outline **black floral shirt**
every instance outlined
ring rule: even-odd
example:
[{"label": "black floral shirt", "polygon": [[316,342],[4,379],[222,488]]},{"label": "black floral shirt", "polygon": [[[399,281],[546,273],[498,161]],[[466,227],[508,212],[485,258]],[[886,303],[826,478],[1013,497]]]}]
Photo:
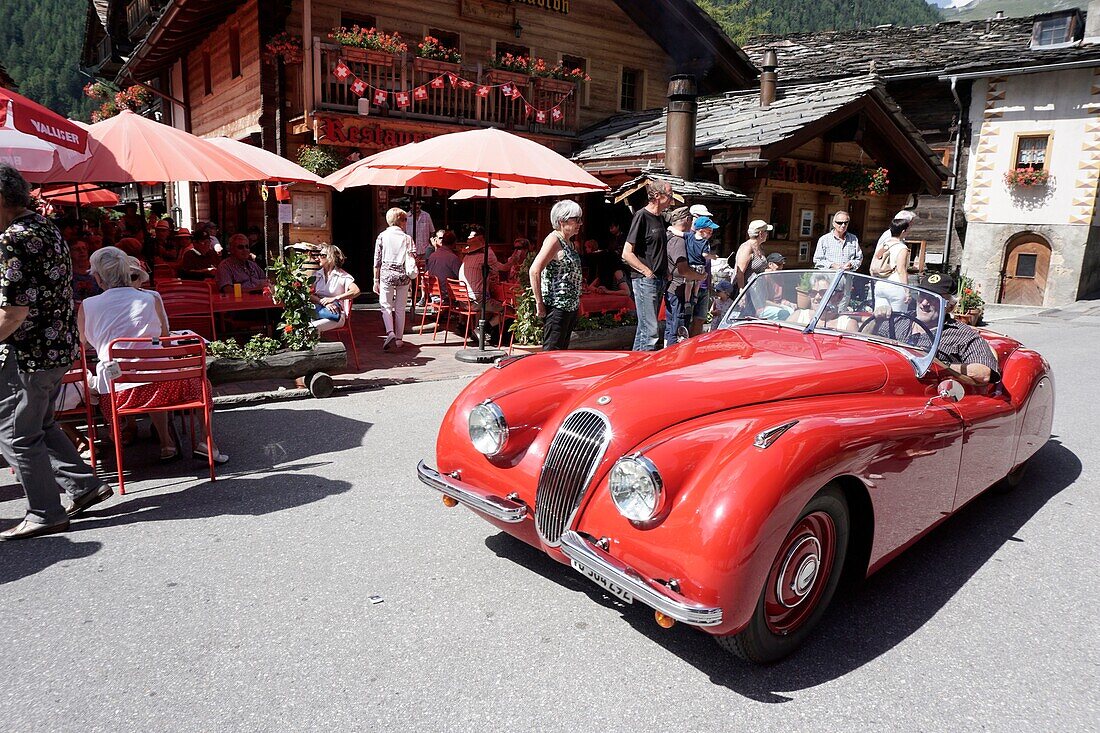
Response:
[{"label": "black floral shirt", "polygon": [[0,307],[15,306],[28,306],[28,314],[22,325],[9,336],[0,352],[0,366],[14,353],[21,371],[32,372],[72,366],[77,353],[77,331],[72,289],[72,267],[68,247],[55,226],[38,213],[29,213],[14,220],[0,235]]}]

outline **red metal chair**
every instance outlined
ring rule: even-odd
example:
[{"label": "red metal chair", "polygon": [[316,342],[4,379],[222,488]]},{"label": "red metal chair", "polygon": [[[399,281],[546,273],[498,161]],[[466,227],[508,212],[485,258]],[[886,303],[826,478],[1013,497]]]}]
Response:
[{"label": "red metal chair", "polygon": [[470,296],[465,284],[462,280],[448,278],[447,280],[452,296],[451,312],[458,316],[465,316],[466,320],[464,330],[464,340],[468,341],[471,320],[480,316],[480,310]]},{"label": "red metal chair", "polygon": [[191,330],[210,340],[218,338],[213,307],[213,282],[176,280],[156,283],[156,289],[161,295],[169,321],[174,330]]},{"label": "red metal chair", "polygon": [[[107,347],[108,359],[116,363],[120,370],[119,376],[110,381],[109,393],[99,397],[110,401],[112,415],[111,426],[115,446],[120,496],[125,493],[123,471],[122,442],[119,425],[122,417],[129,415],[182,410],[201,410],[206,434],[207,451],[211,481],[216,481],[213,442],[211,428],[212,396],[206,374],[206,351],[204,342],[192,336],[182,335],[157,338],[121,338],[112,340]],[[125,408],[118,407],[116,386],[125,384],[132,386],[162,383],[187,379],[201,379],[201,399],[153,407]],[[193,449],[194,433],[192,429],[191,439]]]},{"label": "red metal chair", "polygon": [[[76,419],[84,419],[88,430],[87,436],[89,447],[91,467],[94,471],[97,465],[95,414],[92,406],[91,393],[87,379],[88,368],[85,351],[81,348],[80,353],[70,370],[62,377],[62,385],[76,384],[83,395],[83,404],[72,409],[55,411],[55,418],[59,420]],[[67,389],[64,385],[61,390]]]},{"label": "red metal chair", "polygon": [[326,331],[321,335],[334,335],[342,341],[345,334],[348,338],[348,343],[352,356],[356,372],[360,371],[352,323],[353,304],[351,299],[344,299],[340,301],[344,312],[344,325]]},{"label": "red metal chair", "polygon": [[424,276],[425,284],[423,290],[427,294],[420,329],[422,335],[429,310],[435,312],[435,325],[433,333],[433,342],[438,334],[441,319],[446,315],[447,323],[444,327],[444,344],[447,343],[451,306],[442,292],[438,279],[427,272]]}]

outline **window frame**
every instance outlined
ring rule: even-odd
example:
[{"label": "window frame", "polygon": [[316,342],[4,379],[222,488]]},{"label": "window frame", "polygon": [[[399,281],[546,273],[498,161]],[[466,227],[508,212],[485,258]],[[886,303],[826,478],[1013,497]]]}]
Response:
[{"label": "window frame", "polygon": [[[577,83],[579,102],[582,107],[590,107],[590,83],[582,81]],[[559,64],[566,66],[566,58],[583,62],[583,69],[586,74],[590,74],[589,69],[589,60],[587,57],[577,56],[571,54],[559,53],[558,58]]]},{"label": "window frame", "polygon": [[[619,70],[617,88],[617,105],[618,111],[625,112],[637,112],[645,109],[645,73],[642,69],[620,65]],[[624,91],[625,74],[632,71],[636,76],[634,84],[634,105],[632,108],[623,106],[624,99],[623,95]]]},{"label": "window frame", "polygon": [[1021,144],[1023,140],[1045,138],[1046,142],[1043,154],[1043,162],[1041,167],[1035,168],[1037,170],[1044,170],[1050,173],[1051,151],[1052,153],[1054,135],[1053,131],[1037,131],[1033,132],[1026,132],[1016,133],[1013,145],[1012,170],[1029,167],[1026,165],[1021,165],[1020,160]]},{"label": "window frame", "polygon": [[[441,28],[435,28],[425,25],[423,28],[424,32],[424,36],[431,36],[437,38],[443,46],[454,48],[461,54],[464,54],[462,44],[462,33],[457,31],[452,31]],[[440,36],[451,36],[456,40],[452,47],[447,39]],[[415,52],[415,44],[410,44],[410,48]]]},{"label": "window frame", "polygon": [[[1074,43],[1077,37],[1078,24],[1078,12],[1068,12],[1061,14],[1057,14],[1035,20],[1030,45],[1032,49],[1055,49],[1065,47]],[[1052,41],[1048,43],[1043,43],[1042,38],[1046,30],[1054,28],[1052,24],[1065,22],[1065,28],[1062,40]]]},{"label": "window frame", "polygon": [[341,27],[348,28],[357,25],[362,28],[377,28],[377,16],[368,14],[348,13],[341,11],[340,18],[340,23]]},{"label": "window frame", "polygon": [[241,50],[240,47],[240,29],[236,26],[230,26],[228,29],[228,39],[227,43],[230,68],[230,79],[236,79],[242,76]]},{"label": "window frame", "polygon": [[201,65],[203,84],[203,97],[213,95],[212,71],[211,58],[208,50],[201,51]]}]

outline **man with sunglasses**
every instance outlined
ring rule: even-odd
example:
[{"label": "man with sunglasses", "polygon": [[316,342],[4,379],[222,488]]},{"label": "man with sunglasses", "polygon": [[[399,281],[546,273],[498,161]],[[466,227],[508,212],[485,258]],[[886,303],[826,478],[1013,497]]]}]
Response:
[{"label": "man with sunglasses", "polygon": [[240,232],[231,236],[229,240],[229,256],[217,266],[216,283],[221,293],[232,293],[234,284],[239,284],[243,292],[260,292],[269,283],[263,270],[252,258],[248,237]]},{"label": "man with sunglasses", "polygon": [[857,237],[848,231],[850,224],[850,214],[843,210],[835,213],[832,220],[833,229],[819,238],[813,259],[815,269],[836,270],[846,270],[857,271],[862,263],[863,254]]},{"label": "man with sunglasses", "polygon": [[[946,305],[947,310],[936,358],[953,371],[979,385],[999,382],[998,362],[989,345],[976,329],[969,325],[960,323],[949,316],[956,299],[956,284],[949,274],[928,273],[920,281],[920,288],[941,295]],[[940,300],[917,290],[916,319],[934,334],[938,324]],[[931,346],[928,335],[924,329],[914,328],[908,343],[927,349]]]}]

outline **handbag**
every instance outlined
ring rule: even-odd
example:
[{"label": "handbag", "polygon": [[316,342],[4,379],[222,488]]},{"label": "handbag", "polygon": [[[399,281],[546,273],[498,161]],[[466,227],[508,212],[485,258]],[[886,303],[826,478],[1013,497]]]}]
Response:
[{"label": "handbag", "polygon": [[411,247],[412,243],[411,237],[406,241],[406,252],[404,264],[405,273],[410,280],[415,280],[418,275],[418,267],[414,247]]},{"label": "handbag", "polygon": [[885,278],[893,274],[897,267],[896,256],[898,246],[904,244],[899,240],[895,240],[890,241],[889,246],[876,252],[869,266],[869,272],[873,277]]}]

